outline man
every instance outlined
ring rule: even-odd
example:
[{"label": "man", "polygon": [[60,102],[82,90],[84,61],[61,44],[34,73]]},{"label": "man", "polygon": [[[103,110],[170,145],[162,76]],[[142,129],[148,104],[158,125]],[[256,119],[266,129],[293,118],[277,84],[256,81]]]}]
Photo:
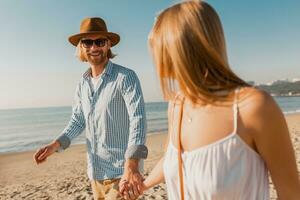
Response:
[{"label": "man", "polygon": [[66,149],[70,144],[73,139],[86,130],[87,159],[88,165],[88,176],[91,181],[93,193],[95,199],[122,199],[118,191],[120,186],[124,196],[127,199],[135,199],[140,193],[143,179],[140,173],[143,163],[141,159],[146,159],[148,151],[145,142],[145,136],[146,122],[143,96],[138,78],[134,71],[111,62],[110,59],[114,57],[110,48],[118,43],[120,39],[119,34],[108,32],[104,20],[100,18],[87,18],[82,21],[80,28],[80,33],[69,37],[69,42],[77,47],[77,53],[80,60],[89,63],[90,67],[80,81],[76,90],[75,101],[72,112],[71,120],[59,137],[53,142],[37,151],[34,157],[37,164],[44,162],[47,158],[55,152]]}]

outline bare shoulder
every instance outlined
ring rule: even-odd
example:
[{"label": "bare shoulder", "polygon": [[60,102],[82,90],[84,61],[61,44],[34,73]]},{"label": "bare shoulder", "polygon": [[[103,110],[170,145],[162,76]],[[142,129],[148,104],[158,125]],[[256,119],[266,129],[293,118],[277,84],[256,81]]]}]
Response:
[{"label": "bare shoulder", "polygon": [[280,108],[279,107],[273,97],[265,91],[262,90],[258,88],[252,87],[246,87],[241,89],[239,96],[240,101],[239,103],[240,113],[244,113],[244,117],[257,117],[255,118],[267,117],[271,115],[272,115],[273,118],[275,113],[280,114],[281,112]]},{"label": "bare shoulder", "polygon": [[278,121],[280,124],[285,122],[284,116],[281,110],[276,102],[272,96],[266,92],[260,89],[252,87],[246,87],[241,90],[239,95],[240,103],[239,101],[240,116],[242,119],[244,126],[250,129],[254,132],[259,132],[263,129],[268,126],[269,127],[275,125]]}]

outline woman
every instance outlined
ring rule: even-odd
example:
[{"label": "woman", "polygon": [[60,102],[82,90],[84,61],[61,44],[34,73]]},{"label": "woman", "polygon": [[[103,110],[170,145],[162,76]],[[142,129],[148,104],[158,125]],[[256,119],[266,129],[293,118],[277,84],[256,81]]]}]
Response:
[{"label": "woman", "polygon": [[[202,1],[187,1],[168,8],[159,14],[149,37],[149,42],[161,83],[164,96],[169,102],[168,116],[169,120],[169,137],[166,153],[143,183],[145,190],[165,180],[167,187],[169,199],[173,200],[186,198],[190,200],[215,199],[239,199],[260,200],[269,199],[269,188],[268,173],[269,171],[280,199],[300,199],[300,186],[294,153],[285,119],[280,109],[270,95],[265,92],[250,86],[240,78],[229,68],[222,25],[216,12],[209,4]],[[183,185],[179,184],[182,179]]]}]

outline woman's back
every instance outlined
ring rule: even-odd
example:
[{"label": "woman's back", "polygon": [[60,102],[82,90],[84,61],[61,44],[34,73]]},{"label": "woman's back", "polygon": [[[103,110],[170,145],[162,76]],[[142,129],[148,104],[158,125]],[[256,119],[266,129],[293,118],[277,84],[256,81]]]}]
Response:
[{"label": "woman's back", "polygon": [[[238,104],[236,103],[229,108],[220,106],[216,108],[213,105],[208,108],[189,109],[189,106],[184,106],[183,111],[181,139],[184,152],[182,155],[184,172],[184,186],[186,199],[269,199],[268,180],[268,173],[264,162],[260,155],[253,150],[251,146],[246,143],[252,140],[239,135],[239,129]],[[177,134],[178,130],[171,131],[171,137],[165,158],[164,165],[164,172],[168,190],[169,199],[180,199],[179,184],[177,150],[177,141],[173,138],[177,138]],[[173,119],[171,115],[171,127],[177,127],[178,120]],[[175,114],[178,109],[175,108],[173,117],[178,115]]]}]

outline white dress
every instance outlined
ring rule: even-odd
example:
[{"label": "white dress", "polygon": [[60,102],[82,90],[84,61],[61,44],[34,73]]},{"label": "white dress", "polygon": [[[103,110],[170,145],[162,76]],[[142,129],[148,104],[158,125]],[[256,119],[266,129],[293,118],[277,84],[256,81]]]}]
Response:
[{"label": "white dress", "polygon": [[[185,200],[265,200],[269,199],[269,190],[268,171],[264,162],[260,155],[255,152],[252,148],[248,146],[236,132],[237,128],[237,119],[238,109],[236,101],[233,106],[234,112],[234,131],[229,135],[215,142],[188,152],[182,153]],[[165,179],[168,193],[169,200],[180,200],[180,194],[178,168],[178,156],[176,147],[172,143],[171,138],[169,144],[165,157],[163,166]]]}]

